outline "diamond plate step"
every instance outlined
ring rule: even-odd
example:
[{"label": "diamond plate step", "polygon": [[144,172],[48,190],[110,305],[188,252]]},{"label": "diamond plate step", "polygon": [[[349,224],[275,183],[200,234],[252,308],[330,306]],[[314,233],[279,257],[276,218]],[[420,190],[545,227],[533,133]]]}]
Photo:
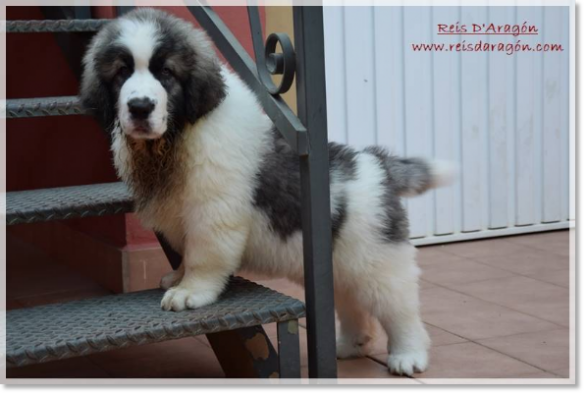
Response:
[{"label": "diamond plate step", "polygon": [[65,33],[88,32],[96,32],[111,21],[108,19],[73,19],[71,20],[20,20],[6,21],[6,32],[11,33]]},{"label": "diamond plate step", "polygon": [[17,99],[7,99],[6,104],[7,118],[26,118],[52,116],[77,115],[83,115],[84,112],[77,96],[64,96],[60,97],[33,98]]},{"label": "diamond plate step", "polygon": [[198,309],[179,312],[166,312],[161,309],[160,304],[164,291],[159,289],[103,297],[8,311],[6,315],[6,360],[8,368],[91,354],[104,351],[186,337],[296,319],[305,316],[305,310],[302,302],[241,278],[234,277],[218,302]]},{"label": "diamond plate step", "polygon": [[6,193],[6,224],[11,225],[86,217],[120,214],[132,211],[132,201],[130,193],[123,183],[108,183],[91,185],[12,192]]}]

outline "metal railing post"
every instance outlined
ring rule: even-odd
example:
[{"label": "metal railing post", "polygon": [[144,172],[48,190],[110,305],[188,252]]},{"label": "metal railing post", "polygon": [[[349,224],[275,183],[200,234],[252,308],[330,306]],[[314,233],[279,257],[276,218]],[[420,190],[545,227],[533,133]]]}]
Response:
[{"label": "metal railing post", "polygon": [[328,149],[324,46],[323,8],[311,6],[293,6],[296,59],[296,79],[298,116],[307,129],[310,151],[309,155],[300,157],[300,162],[302,193],[302,218],[308,342],[309,378],[337,378],[332,255],[332,243],[329,180],[329,154]]}]

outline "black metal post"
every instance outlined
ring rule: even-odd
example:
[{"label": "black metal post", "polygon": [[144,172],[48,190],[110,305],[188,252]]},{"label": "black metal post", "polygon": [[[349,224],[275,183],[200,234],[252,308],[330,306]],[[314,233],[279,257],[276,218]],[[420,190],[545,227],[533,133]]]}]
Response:
[{"label": "black metal post", "polygon": [[332,245],[329,180],[329,154],[328,150],[323,17],[323,8],[311,6],[293,6],[296,54],[297,60],[296,72],[298,116],[306,127],[309,139],[310,155],[300,157],[302,193],[302,218],[308,342],[309,378],[337,378],[333,284]]}]

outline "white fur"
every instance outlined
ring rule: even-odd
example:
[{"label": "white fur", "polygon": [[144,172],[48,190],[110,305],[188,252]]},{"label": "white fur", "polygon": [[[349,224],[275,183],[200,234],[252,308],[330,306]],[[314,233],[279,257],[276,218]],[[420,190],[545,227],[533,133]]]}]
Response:
[{"label": "white fur", "polygon": [[450,185],[454,182],[458,174],[457,169],[452,162],[437,159],[430,162],[431,167],[431,171],[433,179],[433,188],[437,188]]},{"label": "white fur", "polygon": [[[171,201],[160,202],[155,199],[137,214],[145,225],[164,233],[172,246],[183,255],[183,263],[180,270],[164,277],[161,284],[167,291],[161,303],[163,309],[176,311],[203,306],[214,302],[222,291],[229,275],[240,269],[278,277],[286,277],[299,284],[303,284],[302,234],[298,232],[284,240],[271,229],[268,217],[252,205],[256,174],[265,150],[269,148],[271,122],[263,112],[252,92],[226,67],[222,71],[228,94],[218,107],[184,132],[179,143],[184,150],[181,159],[188,170],[181,189],[171,194]],[[426,368],[429,339],[419,315],[418,283],[419,269],[415,263],[415,248],[407,242],[397,244],[381,242],[377,227],[383,212],[383,185],[384,173],[372,155],[363,152],[357,156],[357,176],[355,180],[342,181],[336,173],[332,174],[332,200],[345,188],[347,192],[347,221],[340,231],[333,256],[336,306],[341,324],[338,345],[338,357],[365,356],[372,341],[375,320],[379,321],[389,337],[389,369],[394,373],[410,375]],[[121,178],[128,182],[132,171],[129,150],[122,132],[116,128],[112,145],[116,167]],[[135,91],[154,96],[163,104],[158,87],[144,69],[123,90],[121,102],[132,96]],[[149,46],[139,39],[123,36],[141,63],[149,54]],[[145,29],[144,36],[151,34]]]}]

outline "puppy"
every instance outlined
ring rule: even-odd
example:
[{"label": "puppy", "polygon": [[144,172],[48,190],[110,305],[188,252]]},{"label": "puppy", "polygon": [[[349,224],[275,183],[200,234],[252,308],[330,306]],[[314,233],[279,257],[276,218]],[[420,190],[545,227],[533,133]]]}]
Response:
[{"label": "puppy", "polygon": [[[97,119],[109,134],[117,172],[133,193],[137,214],[145,226],[164,234],[173,248],[184,256],[181,268],[163,277],[162,286],[167,290],[161,303],[162,309],[177,311],[197,308],[215,302],[222,292],[230,275],[241,269],[277,277],[285,277],[303,286],[300,180],[298,156],[274,128],[253,94],[237,76],[219,61],[208,37],[190,24],[160,11],[142,8],[127,14],[102,29],[94,38],[85,56],[81,95],[83,104]],[[329,148],[335,303],[341,325],[337,348],[338,357],[364,356],[373,342],[373,324],[378,320],[388,336],[388,367],[392,373],[411,375],[427,368],[429,339],[419,314],[418,279],[420,271],[415,261],[416,249],[410,244],[407,215],[400,201],[402,196],[414,196],[449,182],[449,174],[441,167],[420,159],[395,157],[378,146],[360,150],[330,142]]]}]

